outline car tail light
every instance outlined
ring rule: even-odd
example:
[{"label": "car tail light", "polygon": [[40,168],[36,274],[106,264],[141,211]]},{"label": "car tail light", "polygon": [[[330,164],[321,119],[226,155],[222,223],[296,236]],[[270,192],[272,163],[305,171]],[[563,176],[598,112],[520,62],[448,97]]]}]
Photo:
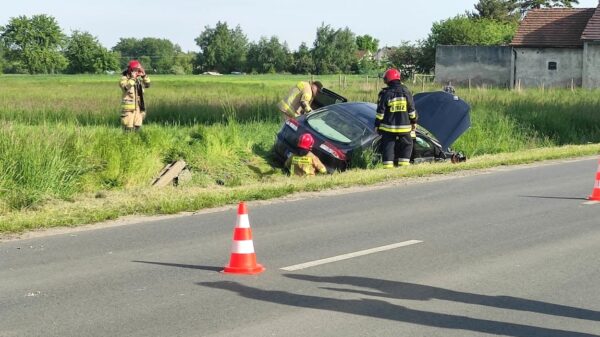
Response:
[{"label": "car tail light", "polygon": [[292,130],[297,131],[298,129],[299,124],[297,120],[293,119],[286,119],[286,120],[285,124],[291,128]]},{"label": "car tail light", "polygon": [[346,155],[340,150],[328,142],[326,142],[322,144],[321,143],[320,148],[323,150],[332,155],[336,158],[340,160],[346,160]]}]

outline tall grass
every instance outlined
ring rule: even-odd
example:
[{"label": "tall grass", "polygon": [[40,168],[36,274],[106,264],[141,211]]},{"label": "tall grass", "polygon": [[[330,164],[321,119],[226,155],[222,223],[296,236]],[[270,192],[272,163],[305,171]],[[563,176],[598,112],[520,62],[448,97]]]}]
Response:
[{"label": "tall grass", "polygon": [[[281,121],[274,105],[296,81],[309,79],[305,76],[272,76],[153,76],[153,86],[146,93],[148,116],[144,127],[140,133],[122,133],[118,121],[120,92],[117,86],[118,76],[2,76],[0,87],[0,214],[39,207],[54,199],[71,200],[80,195],[103,195],[103,191],[119,191],[149,186],[154,176],[165,164],[178,159],[186,160],[193,172],[192,186],[200,188],[230,187],[266,183],[276,180],[284,173],[273,165],[270,150]],[[581,144],[600,141],[600,99],[597,91],[577,90],[527,90],[522,92],[488,89],[459,89],[458,94],[472,106],[472,128],[454,144],[455,149],[463,151],[469,157],[531,149],[554,145]],[[349,76],[343,84],[338,76],[318,77],[326,86],[352,100],[375,102],[381,83],[359,76]],[[355,166],[370,168],[368,159]],[[429,86],[426,91],[438,89]]]}]

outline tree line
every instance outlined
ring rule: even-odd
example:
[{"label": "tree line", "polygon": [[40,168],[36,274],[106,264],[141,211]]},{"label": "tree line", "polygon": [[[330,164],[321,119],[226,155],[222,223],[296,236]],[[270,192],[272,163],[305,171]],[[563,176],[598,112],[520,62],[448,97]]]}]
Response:
[{"label": "tree line", "polygon": [[353,73],[364,74],[379,73],[390,66],[399,67],[406,77],[415,72],[431,73],[435,66],[435,50],[437,45],[502,45],[510,43],[522,18],[526,12],[534,8],[551,7],[572,7],[578,0],[480,0],[474,6],[474,10],[434,23],[427,38],[414,42],[402,41],[396,46],[380,48],[378,39],[369,35],[357,35],[348,28],[335,28],[323,23],[316,30],[316,35],[312,47],[303,42],[296,50],[292,50],[276,36],[262,37],[257,41],[249,41],[240,26],[231,27],[225,22],[219,22],[213,27],[207,25],[195,40],[200,52],[183,52],[180,46],[166,39],[148,37],[142,38],[121,38],[113,48],[107,49],[90,32],[74,31],[68,36],[64,34],[55,18],[46,14],[12,17],[6,26],[0,26],[0,72],[9,73],[48,74],[68,73],[72,74],[87,73],[95,74],[118,71],[125,68],[129,59],[139,59],[150,73],[169,74],[190,74],[210,71],[221,72],[317,74]]}]

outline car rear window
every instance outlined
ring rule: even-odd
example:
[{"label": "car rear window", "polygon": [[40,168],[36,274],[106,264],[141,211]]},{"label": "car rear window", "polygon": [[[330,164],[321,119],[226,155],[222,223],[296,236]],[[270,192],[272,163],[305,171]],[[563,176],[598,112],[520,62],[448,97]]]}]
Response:
[{"label": "car rear window", "polygon": [[360,139],[360,138],[364,133],[364,127],[354,118],[338,112],[329,110],[324,110],[324,111],[308,118],[307,122],[310,127],[323,136],[331,140],[342,143],[348,144]]}]

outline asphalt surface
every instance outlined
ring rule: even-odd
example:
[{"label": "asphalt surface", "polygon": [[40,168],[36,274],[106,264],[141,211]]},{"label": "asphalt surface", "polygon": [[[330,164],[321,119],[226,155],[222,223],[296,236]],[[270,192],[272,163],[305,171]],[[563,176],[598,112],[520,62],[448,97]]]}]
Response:
[{"label": "asphalt surface", "polygon": [[[565,337],[600,336],[600,206],[584,200],[592,191],[598,160],[588,159],[501,170],[465,177],[380,188],[348,194],[317,196],[274,204],[248,203],[249,214],[257,260],[268,269],[257,276],[228,275],[218,272],[228,263],[236,212],[235,207],[218,212],[0,243],[0,336],[428,336],[556,336]],[[287,272],[282,268],[411,240],[423,242]]]}]

